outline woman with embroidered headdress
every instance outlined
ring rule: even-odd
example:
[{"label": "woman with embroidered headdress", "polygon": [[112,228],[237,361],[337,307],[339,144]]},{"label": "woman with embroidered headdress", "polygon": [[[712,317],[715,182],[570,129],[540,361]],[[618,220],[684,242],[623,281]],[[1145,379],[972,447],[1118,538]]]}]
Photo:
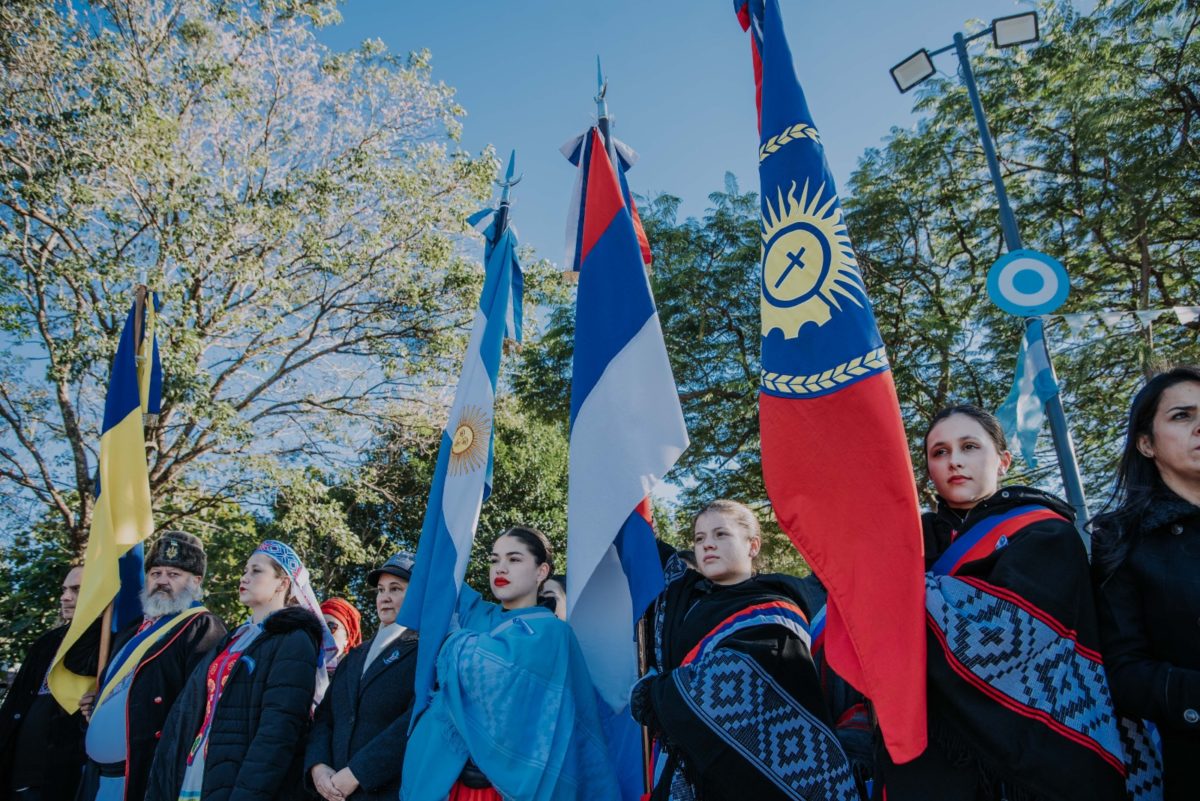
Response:
[{"label": "woman with embroidered headdress", "polygon": [[328,683],[325,665],[336,653],[336,644],[323,622],[307,571],[295,551],[284,543],[269,539],[258,546],[248,559],[238,587],[239,599],[250,611],[250,620],[231,633],[193,673],[167,719],[151,772],[147,798],[153,801],[223,801],[230,798],[292,799],[300,789],[304,738],[315,706]]},{"label": "woman with embroidered headdress", "polygon": [[1166,801],[1192,801],[1200,796],[1200,368],[1180,367],[1151,378],[1133,400],[1111,507],[1094,520],[1093,565],[1105,663],[1117,710],[1131,718],[1153,722],[1161,737]]},{"label": "woman with embroidered headdress", "polygon": [[620,797],[600,725],[593,686],[573,630],[550,610],[537,604],[539,587],[552,572],[553,560],[549,540],[535,529],[514,526],[497,537],[491,549],[489,579],[497,604],[487,603],[468,586],[461,587],[457,612],[461,628],[446,637],[437,659],[437,689],[419,717],[409,740],[402,769],[402,801],[499,801],[500,797],[530,801],[615,801]]},{"label": "woman with embroidered headdress", "polygon": [[945,408],[933,418],[924,440],[928,474],[939,498],[937,508],[923,516],[926,562],[929,746],[919,758],[897,767],[880,747],[875,796],[890,801],[1078,801],[1126,800],[1124,748],[1098,650],[1099,640],[1085,549],[1072,520],[1072,507],[1048,493],[1022,486],[999,486],[1011,462],[1003,429],[993,415],[971,405]]},{"label": "woman with embroidered headdress", "polygon": [[635,718],[649,728],[656,741],[653,801],[822,798],[831,801],[853,801],[861,797],[848,760],[834,733],[811,655],[805,592],[795,577],[755,573],[754,562],[762,543],[755,513],[740,503],[721,499],[708,504],[694,520],[694,551],[698,570],[688,569],[676,554],[666,564],[667,587],[655,605],[653,668],[633,689],[631,707]]}]

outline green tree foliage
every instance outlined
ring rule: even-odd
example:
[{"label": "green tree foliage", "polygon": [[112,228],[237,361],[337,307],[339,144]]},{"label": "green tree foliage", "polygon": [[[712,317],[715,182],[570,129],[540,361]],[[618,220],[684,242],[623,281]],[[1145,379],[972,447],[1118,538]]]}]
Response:
[{"label": "green tree foliage", "polygon": [[488,154],[476,159],[453,150],[462,112],[449,88],[433,80],[428,52],[396,57],[375,40],[350,53],[332,54],[315,40],[313,26],[337,19],[332,0],[213,3],[206,0],[124,0],[117,2],[3,4],[0,17],[0,335],[9,357],[0,362],[0,492],[10,528],[50,512],[59,518],[71,551],[80,552],[90,526],[91,488],[109,360],[139,275],[162,297],[160,340],[166,376],[162,415],[148,431],[154,505],[186,518],[224,501],[268,493],[287,467],[343,465],[358,456],[346,444],[381,419],[396,422],[454,367],[482,271],[455,248],[467,214],[479,206],[496,165]]}]

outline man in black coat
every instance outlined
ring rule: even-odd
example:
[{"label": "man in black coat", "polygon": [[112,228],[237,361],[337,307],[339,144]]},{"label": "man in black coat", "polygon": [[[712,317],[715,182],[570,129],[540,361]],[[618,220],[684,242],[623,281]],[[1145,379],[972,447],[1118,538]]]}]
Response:
[{"label": "man in black coat", "polygon": [[[80,565],[69,569],[63,581],[60,599],[61,625],[45,633],[32,644],[0,709],[0,794],[15,801],[71,801],[75,796],[84,762],[82,714],[65,712],[53,698],[46,683],[47,672],[73,617],[83,571]],[[91,627],[63,658],[72,671],[83,675],[96,673],[99,646],[99,624]]]},{"label": "man in black coat", "polygon": [[368,583],[376,589],[376,606],[381,626],[375,637],[345,655],[319,708],[309,735],[304,774],[321,796],[329,801],[394,801],[399,795],[402,767],[414,695],[417,633],[395,623],[411,575],[413,556],[401,551],[368,575]]},{"label": "man in black coat", "polygon": [[146,583],[141,596],[145,619],[116,635],[99,695],[89,694],[80,702],[89,718],[86,745],[88,760],[79,797],[83,801],[107,800],[143,801],[149,772],[167,714],[201,658],[226,635],[226,628],[220,620],[200,604],[206,557],[201,541],[193,535],[179,531],[167,531],[151,547],[145,561]]}]

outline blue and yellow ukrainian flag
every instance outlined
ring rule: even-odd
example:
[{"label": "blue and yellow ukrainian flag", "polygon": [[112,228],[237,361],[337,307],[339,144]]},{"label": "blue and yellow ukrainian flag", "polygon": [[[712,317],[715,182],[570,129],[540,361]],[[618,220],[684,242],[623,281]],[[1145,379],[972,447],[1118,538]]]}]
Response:
[{"label": "blue and yellow ukrainian flag", "polygon": [[127,586],[141,580],[140,544],[154,532],[151,498],[143,432],[143,414],[158,414],[161,385],[161,369],[154,329],[154,299],[146,305],[140,342],[134,341],[137,304],[129,311],[112,365],[104,415],[95,488],[96,498],[84,563],[84,573],[73,621],[52,663],[47,684],[58,703],[69,713],[78,709],[81,696],[95,689],[96,676],[73,674],[62,661],[63,656],[111,604],[117,601],[113,623],[121,623],[135,611],[130,608],[137,598],[133,586],[122,587],[122,575],[133,580],[124,582]]}]

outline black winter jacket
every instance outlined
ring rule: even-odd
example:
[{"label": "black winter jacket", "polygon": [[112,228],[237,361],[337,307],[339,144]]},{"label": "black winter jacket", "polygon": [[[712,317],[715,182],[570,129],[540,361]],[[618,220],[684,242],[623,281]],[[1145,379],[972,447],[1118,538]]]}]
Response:
[{"label": "black winter jacket", "polygon": [[[203,801],[266,801],[299,798],[304,738],[310,722],[322,633],[320,622],[308,610],[293,606],[278,611],[265,618],[263,632],[245,649],[229,676],[211,723],[202,789]],[[231,638],[231,634],[209,653],[193,673],[167,721],[146,790],[146,801],[177,801],[184,774],[188,752],[203,722],[207,698],[207,670]]]},{"label": "black winter jacket", "polygon": [[1122,714],[1155,722],[1162,738],[1167,801],[1200,798],[1200,508],[1163,489],[1140,514],[1101,515],[1095,522],[1094,557],[1098,609],[1106,668],[1115,703]]},{"label": "black winter jacket", "polygon": [[327,693],[316,713],[314,724],[309,736],[304,769],[306,784],[311,785],[311,769],[318,764],[325,764],[338,771],[348,766],[361,787],[349,797],[352,801],[395,801],[399,796],[401,773],[414,697],[415,668],[418,641],[416,631],[406,630],[381,651],[364,675],[363,666],[372,644],[368,640],[349,653],[340,664]]},{"label": "black winter jacket", "polygon": [[[81,713],[67,714],[49,694],[39,694],[51,662],[69,627],[65,625],[46,632],[31,645],[0,709],[0,797],[5,797],[17,784],[39,787],[45,801],[70,801],[75,797],[85,759],[83,747],[84,721]],[[96,622],[65,655],[66,666],[79,675],[96,674],[100,623]]]},{"label": "black winter jacket", "polygon": [[[168,714],[191,674],[207,653],[226,633],[226,628],[220,619],[211,613],[202,612],[189,619],[179,628],[167,634],[151,648],[139,663],[127,696],[127,751],[125,801],[141,801],[145,794],[147,780]],[[80,798],[87,801],[95,797],[99,781],[99,774],[94,763],[89,760],[81,787]],[[114,637],[110,653],[115,655],[137,631],[141,622],[135,622]]]}]

